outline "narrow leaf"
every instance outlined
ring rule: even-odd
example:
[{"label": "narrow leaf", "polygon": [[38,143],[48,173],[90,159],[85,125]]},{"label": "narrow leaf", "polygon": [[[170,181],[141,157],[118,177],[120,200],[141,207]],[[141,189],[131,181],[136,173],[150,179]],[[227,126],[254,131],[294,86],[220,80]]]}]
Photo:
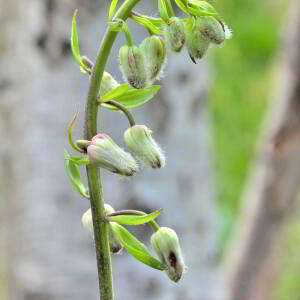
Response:
[{"label": "narrow leaf", "polygon": [[119,97],[123,95],[127,92],[129,88],[128,84],[122,84],[116,88],[112,90],[111,90],[104,95],[100,97],[100,102],[106,102],[112,100],[114,100]]},{"label": "narrow leaf", "polygon": [[79,165],[87,165],[91,163],[89,160],[87,155],[80,156],[74,155],[69,155],[65,160],[67,159],[68,160],[72,161],[74,164]]},{"label": "narrow leaf", "polygon": [[[160,88],[160,86],[154,86],[156,85],[141,89],[135,89],[131,88],[125,93],[115,98],[114,97],[114,101],[118,102],[126,107],[127,109],[139,107],[139,106],[143,105],[153,98]],[[116,110],[116,108],[112,106],[105,103],[101,103],[101,106],[112,110]]]},{"label": "narrow leaf", "polygon": [[180,9],[184,12],[188,14],[189,14],[188,10],[187,9],[185,1],[181,0],[175,0],[175,2]]},{"label": "narrow leaf", "polygon": [[139,225],[147,223],[153,220],[160,215],[160,210],[148,214],[142,215],[123,215],[113,216],[109,216],[106,218],[110,221],[116,222],[120,224],[129,225]]},{"label": "narrow leaf", "polygon": [[73,141],[72,134],[74,128],[76,124],[76,120],[78,113],[76,113],[73,117],[68,124],[68,139],[69,143],[73,148],[74,149],[80,152],[85,152],[77,146]]},{"label": "narrow leaf", "polygon": [[203,10],[197,6],[193,5],[189,5],[187,9],[188,9],[189,13],[192,15],[201,17],[202,16],[211,16],[216,17],[219,15],[216,13],[214,13]]},{"label": "narrow leaf", "polygon": [[116,8],[117,6],[118,0],[112,0],[111,4],[109,8],[108,17],[109,20],[112,20],[116,12]]},{"label": "narrow leaf", "polygon": [[81,60],[79,44],[79,37],[77,31],[76,18],[78,11],[76,9],[73,15],[72,22],[71,40],[71,47],[73,56],[78,64],[81,64]]},{"label": "narrow leaf", "polygon": [[150,19],[145,17],[141,17],[133,15],[131,18],[137,23],[144,26],[149,29],[152,33],[157,34],[162,34],[161,30],[155,25],[154,24]]},{"label": "narrow leaf", "polygon": [[77,191],[84,197],[87,198],[89,198],[89,194],[87,189],[86,189],[82,180],[81,179],[80,175],[80,171],[79,169],[73,161],[69,159],[71,157],[65,149],[64,156],[64,163],[66,172],[70,181],[72,185],[75,189]]},{"label": "narrow leaf", "polygon": [[110,225],[116,236],[116,237],[119,241],[124,247],[133,257],[147,265],[153,268],[160,270],[166,270],[167,267],[149,254],[148,250],[144,244],[142,243],[137,239],[126,229],[122,226],[114,222],[111,222]]}]

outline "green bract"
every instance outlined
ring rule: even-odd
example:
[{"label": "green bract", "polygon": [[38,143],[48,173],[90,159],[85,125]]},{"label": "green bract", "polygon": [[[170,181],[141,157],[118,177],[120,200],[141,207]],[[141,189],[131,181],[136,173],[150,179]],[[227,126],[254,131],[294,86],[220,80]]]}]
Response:
[{"label": "green bract", "polygon": [[143,54],[141,49],[136,46],[130,46],[126,45],[121,48],[119,53],[120,61],[120,67],[123,74],[124,79],[134,88],[139,89],[145,88],[148,84],[146,68]]},{"label": "green bract", "polygon": [[164,35],[168,44],[170,49],[175,52],[180,52],[182,48],[184,45],[186,39],[184,29],[184,24],[182,20],[176,17],[172,17],[164,27]]},{"label": "green bract", "polygon": [[159,79],[162,73],[166,60],[166,49],[164,41],[161,37],[157,36],[151,36],[147,38],[141,43],[140,48],[142,50],[145,57],[146,68],[147,72],[148,81],[151,83],[154,81]]}]

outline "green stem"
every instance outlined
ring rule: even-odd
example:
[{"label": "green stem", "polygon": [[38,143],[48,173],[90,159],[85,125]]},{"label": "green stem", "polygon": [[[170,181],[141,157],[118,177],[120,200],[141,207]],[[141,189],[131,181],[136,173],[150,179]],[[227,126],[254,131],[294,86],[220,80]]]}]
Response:
[{"label": "green stem", "polygon": [[[109,231],[108,223],[105,221],[103,189],[102,186],[99,168],[89,164],[86,168],[90,195],[90,202],[93,220],[96,253],[98,273],[100,294],[100,300],[113,300],[114,297],[113,292],[112,270],[108,235]],[[112,47],[118,33],[112,31],[108,28],[102,41],[100,47],[96,62],[91,75],[89,86],[85,112],[84,135],[84,139],[91,140],[97,133],[97,124],[98,106],[97,99],[104,70]],[[140,0],[126,0],[119,9],[115,17],[121,19],[126,20],[133,8]]]},{"label": "green stem", "polygon": [[131,127],[135,125],[135,121],[132,114],[126,109],[126,107],[119,103],[115,101],[111,100],[104,103],[109,104],[115,107],[119,110],[123,112],[127,118],[129,123]]},{"label": "green stem", "polygon": [[[128,215],[140,215],[142,216],[147,214],[141,211],[135,210],[120,210],[106,215],[107,217],[111,216]],[[152,220],[147,223],[151,228],[154,232],[158,231],[160,228],[156,221]]]}]

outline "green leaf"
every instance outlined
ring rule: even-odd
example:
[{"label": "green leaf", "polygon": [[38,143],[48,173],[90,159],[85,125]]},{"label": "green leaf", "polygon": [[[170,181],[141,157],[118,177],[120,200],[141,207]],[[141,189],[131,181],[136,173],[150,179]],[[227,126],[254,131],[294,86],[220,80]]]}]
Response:
[{"label": "green leaf", "polygon": [[109,8],[108,17],[109,20],[112,20],[116,12],[116,8],[118,3],[118,0],[112,0],[111,4]]},{"label": "green leaf", "polygon": [[174,16],[174,14],[172,6],[170,2],[170,0],[158,0],[158,2],[159,12],[162,19],[167,20],[173,16]]},{"label": "green leaf", "polygon": [[111,90],[104,95],[100,97],[100,102],[106,102],[111,100],[115,100],[116,98],[121,96],[125,94],[128,90],[129,88],[128,84],[122,84],[116,88],[112,90]]},{"label": "green leaf", "polygon": [[70,155],[66,158],[65,156],[65,161],[66,159],[70,161],[71,161],[76,165],[87,165],[91,163],[89,160],[87,155],[80,156],[74,155]]},{"label": "green leaf", "polygon": [[114,222],[111,222],[110,225],[115,234],[117,239],[132,256],[143,263],[155,269],[162,270],[166,270],[167,266],[159,261],[149,254],[148,250],[144,244],[142,243],[137,239],[126,229],[122,226]]},{"label": "green leaf", "polygon": [[184,12],[188,14],[189,14],[189,13],[186,6],[186,1],[182,0],[175,0],[175,2],[180,9]]},{"label": "green leaf", "polygon": [[76,120],[78,113],[76,113],[73,117],[68,124],[68,141],[71,146],[77,151],[82,152],[84,152],[84,150],[83,150],[76,145],[73,141],[72,134],[74,128],[76,124]]},{"label": "green leaf", "polygon": [[[153,98],[160,88],[160,86],[156,86],[154,85],[143,89],[139,89],[129,88],[127,92],[124,93],[124,94],[114,98],[113,100],[123,105],[128,109],[135,108],[145,104],[146,103]],[[108,104],[104,103],[99,103],[104,107],[112,110],[116,110],[116,108]]]},{"label": "green leaf", "polygon": [[76,18],[78,11],[76,9],[73,15],[72,22],[71,40],[71,47],[73,56],[78,64],[81,64],[81,60],[79,42],[79,37],[77,31]]},{"label": "green leaf", "polygon": [[194,0],[190,0],[187,8],[190,14],[194,15],[195,16],[212,16],[217,17],[218,15],[218,13],[213,6],[205,1]]},{"label": "green leaf", "polygon": [[160,215],[160,210],[148,214],[142,215],[123,215],[113,216],[109,216],[106,218],[110,221],[116,222],[120,224],[129,225],[139,225],[147,223],[153,220]]},{"label": "green leaf", "polygon": [[[149,18],[132,15],[131,17],[135,22],[148,28],[152,33],[160,35],[161,34],[163,33],[161,31],[157,25],[154,25],[153,21],[149,20],[151,19]],[[161,21],[163,22],[162,19]],[[160,24],[160,21],[159,22]]]},{"label": "green leaf", "polygon": [[65,169],[67,173],[69,179],[72,185],[75,189],[77,191],[84,197],[89,199],[89,195],[88,191],[85,187],[83,182],[81,179],[80,174],[80,170],[72,160],[70,160],[70,156],[66,150],[64,152],[64,161]]}]

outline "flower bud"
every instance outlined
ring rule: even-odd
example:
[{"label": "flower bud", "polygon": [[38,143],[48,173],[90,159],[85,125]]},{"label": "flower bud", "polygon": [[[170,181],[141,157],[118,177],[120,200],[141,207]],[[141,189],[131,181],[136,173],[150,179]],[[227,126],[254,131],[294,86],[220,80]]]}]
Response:
[{"label": "flower bud", "polygon": [[173,281],[178,282],[186,268],[184,264],[183,257],[182,255],[178,237],[175,231],[169,228],[165,227],[161,227],[160,229],[151,236],[151,244],[157,255],[162,262],[168,266],[167,273],[168,277]]},{"label": "flower bud", "polygon": [[146,68],[143,54],[142,50],[135,46],[131,46],[125,45],[120,48],[119,57],[120,55],[120,67],[123,74],[124,80],[128,82],[132,87],[139,89],[144,88],[148,85],[147,78]]},{"label": "flower bud", "polygon": [[102,96],[104,95],[111,90],[116,88],[120,85],[119,84],[113,77],[110,73],[104,71],[103,76],[101,81],[100,90],[100,96]]},{"label": "flower bud", "polygon": [[203,36],[200,30],[199,31],[197,25],[196,21],[193,20],[189,18],[185,24],[186,42],[186,46],[189,54],[193,62],[196,63],[196,59],[201,59],[209,48],[210,40]]},{"label": "flower bud", "polygon": [[159,36],[151,36],[147,38],[141,43],[140,48],[143,52],[145,59],[147,72],[149,81],[152,82],[157,79],[159,79],[160,75],[162,72],[165,65],[166,57],[166,52],[165,43],[163,39]]},{"label": "flower bud", "polygon": [[[118,254],[123,248],[123,247],[116,238],[116,237],[113,231],[110,226],[109,231],[109,235],[110,251],[114,254]],[[83,214],[82,219],[82,223],[84,228],[88,231],[92,233],[93,233],[93,223],[92,218],[91,209],[89,209]],[[114,211],[114,210],[110,205],[106,204],[104,204],[105,213],[107,214],[115,212]]]},{"label": "flower bud", "polygon": [[198,17],[195,22],[195,31],[199,31],[203,37],[204,38],[215,44],[221,44],[224,42],[225,38],[225,31],[221,23],[213,17],[209,16],[204,16],[202,17]]},{"label": "flower bud", "polygon": [[99,167],[104,168],[112,172],[125,176],[132,176],[138,171],[138,167],[137,163],[130,153],[126,152],[121,148],[108,136],[104,134],[99,134],[92,138],[91,144],[87,147],[87,151],[89,159],[92,163]]},{"label": "flower bud", "polygon": [[173,17],[169,19],[169,23],[164,27],[164,35],[169,46],[172,51],[176,52],[180,52],[181,50],[184,45],[186,38],[185,36],[184,25],[183,21],[179,18],[175,17]]},{"label": "flower bud", "polygon": [[165,166],[165,158],[163,152],[154,140],[151,135],[152,131],[144,125],[135,125],[132,127],[127,129],[124,134],[124,140],[130,151],[136,155],[140,160],[148,166],[154,169],[160,168]]}]

